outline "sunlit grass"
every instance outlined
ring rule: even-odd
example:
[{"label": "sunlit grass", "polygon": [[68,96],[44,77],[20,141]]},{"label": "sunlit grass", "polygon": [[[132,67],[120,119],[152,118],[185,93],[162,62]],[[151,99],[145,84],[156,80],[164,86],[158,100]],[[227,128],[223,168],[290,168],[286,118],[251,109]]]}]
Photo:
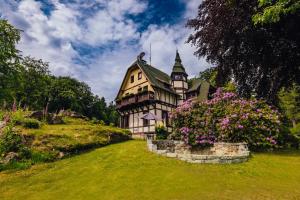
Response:
[{"label": "sunlit grass", "polygon": [[145,141],[131,141],[123,143],[111,145],[83,154],[56,162],[38,165],[26,170],[15,172],[0,172],[0,199],[36,199],[40,200],[47,199],[99,199],[103,200],[112,199],[197,199],[300,199],[300,152],[262,153],[254,154],[250,161],[245,163],[228,165],[192,164],[170,158],[162,157],[147,151]]}]

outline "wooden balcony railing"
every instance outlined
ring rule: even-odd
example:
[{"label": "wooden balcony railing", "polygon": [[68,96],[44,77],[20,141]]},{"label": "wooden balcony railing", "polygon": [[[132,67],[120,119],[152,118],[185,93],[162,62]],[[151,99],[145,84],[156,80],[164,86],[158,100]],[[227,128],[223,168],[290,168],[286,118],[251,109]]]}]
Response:
[{"label": "wooden balcony railing", "polygon": [[119,109],[123,107],[126,107],[133,104],[141,103],[146,101],[153,100],[155,99],[154,92],[148,91],[149,92],[144,92],[139,94],[133,95],[135,96],[125,97],[120,100],[117,100],[116,103],[117,108]]}]

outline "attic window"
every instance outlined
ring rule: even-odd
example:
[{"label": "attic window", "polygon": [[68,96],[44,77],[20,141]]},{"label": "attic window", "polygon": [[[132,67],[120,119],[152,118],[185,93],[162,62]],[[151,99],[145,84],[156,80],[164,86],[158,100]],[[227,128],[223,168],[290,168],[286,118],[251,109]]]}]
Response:
[{"label": "attic window", "polygon": [[134,81],[134,75],[132,75],[130,79],[131,79],[131,83],[135,82]]},{"label": "attic window", "polygon": [[142,72],[139,72],[138,75],[138,80],[142,79]]}]

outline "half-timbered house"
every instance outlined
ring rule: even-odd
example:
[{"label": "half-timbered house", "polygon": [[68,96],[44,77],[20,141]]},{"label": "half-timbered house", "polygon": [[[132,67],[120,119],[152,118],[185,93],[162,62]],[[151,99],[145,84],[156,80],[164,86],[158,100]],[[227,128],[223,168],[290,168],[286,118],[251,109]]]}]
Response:
[{"label": "half-timbered house", "polygon": [[[189,88],[188,80],[188,76],[182,63],[178,50],[176,53],[175,63],[172,70],[171,76],[152,66],[142,59],[143,53],[128,68],[116,98],[116,103],[117,109],[120,115],[120,127],[129,129],[134,135],[143,136],[148,133],[155,133],[155,127],[158,123],[163,124],[170,133],[172,129],[169,117],[169,112],[176,108],[181,103],[185,100],[191,98],[203,100],[207,98],[210,90],[210,86],[207,82],[201,81],[192,81]],[[155,116],[155,120],[147,120],[142,117],[149,113]]]}]

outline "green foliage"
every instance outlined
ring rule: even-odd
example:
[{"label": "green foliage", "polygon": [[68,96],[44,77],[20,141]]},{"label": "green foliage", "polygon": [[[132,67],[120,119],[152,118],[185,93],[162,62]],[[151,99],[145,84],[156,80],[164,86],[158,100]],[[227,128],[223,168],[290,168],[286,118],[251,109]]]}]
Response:
[{"label": "green foliage", "polygon": [[20,82],[21,82],[19,90],[16,96],[18,101],[22,106],[30,108],[32,110],[38,110],[44,108],[49,100],[49,90],[50,80],[49,63],[44,62],[40,59],[38,60],[30,57],[26,57],[22,59],[22,66],[20,74]]},{"label": "green foliage", "polygon": [[169,134],[164,126],[157,126],[155,127],[156,139],[159,140],[163,140],[167,139],[167,138]]},{"label": "green foliage", "polygon": [[210,67],[212,68],[207,68],[207,69],[199,73],[199,79],[204,80],[208,82],[213,86],[216,86],[216,82],[217,68],[215,67]]},{"label": "green foliage", "polygon": [[17,125],[21,125],[24,121],[26,113],[25,111],[21,109],[18,109],[15,111],[10,112],[10,115],[12,123]]},{"label": "green foliage", "polygon": [[235,83],[234,83],[231,81],[230,81],[226,83],[223,88],[225,90],[223,91],[230,92],[237,92],[237,89]]},{"label": "green foliage", "polygon": [[297,122],[300,122],[300,86],[295,84],[290,88],[282,88],[278,95],[279,97],[280,103],[280,107],[282,108],[286,115],[288,119],[292,122],[293,126],[295,126]]},{"label": "green foliage", "polygon": [[35,119],[29,118],[25,118],[22,123],[23,127],[33,129],[39,129],[41,126],[41,122]]},{"label": "green foliage", "polygon": [[20,41],[20,31],[14,27],[5,20],[0,19],[0,103],[4,103],[4,99],[9,102],[13,102],[13,97],[17,91],[11,89],[18,87],[18,74],[17,72],[19,68],[18,62],[19,60],[19,52],[16,48],[16,44]]},{"label": "green foliage", "polygon": [[298,0],[258,0],[260,9],[260,12],[259,12],[253,16],[253,20],[254,24],[266,24],[275,23],[279,21],[283,17],[281,16],[292,15],[300,11],[300,1]]},{"label": "green foliage", "polygon": [[290,130],[293,135],[297,135],[299,138],[299,142],[300,140],[300,123],[297,123],[294,127],[290,129]]},{"label": "green foliage", "polygon": [[18,134],[13,131],[13,127],[10,123],[9,125],[5,127],[2,134],[0,138],[0,155],[4,155],[10,152],[16,152],[20,154],[19,156],[22,157],[29,157],[30,155],[30,151],[24,144],[21,135]]}]

